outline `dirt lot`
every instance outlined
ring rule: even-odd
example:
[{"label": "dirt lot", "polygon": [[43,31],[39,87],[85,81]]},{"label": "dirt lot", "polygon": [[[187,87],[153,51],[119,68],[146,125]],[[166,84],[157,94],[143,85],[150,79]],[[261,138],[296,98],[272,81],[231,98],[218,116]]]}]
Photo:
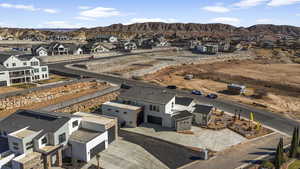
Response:
[{"label": "dirt lot", "polygon": [[25,95],[21,95],[10,97],[4,99],[0,99],[0,117],[4,117],[9,115],[19,109],[37,109],[48,106],[53,104],[57,104],[66,100],[77,98],[81,96],[93,93],[96,91],[102,90],[110,86],[109,84],[100,82],[82,82],[63,86],[49,89],[42,90],[30,93]]},{"label": "dirt lot", "polygon": [[[255,51],[256,56],[255,59],[249,60],[239,60],[215,61],[212,60],[203,62],[199,64],[191,64],[169,67],[152,74],[146,75],[143,79],[147,81],[151,81],[163,85],[175,85],[181,88],[190,89],[195,89],[210,93],[218,93],[220,97],[227,98],[248,104],[257,106],[262,108],[266,108],[273,111],[283,113],[293,118],[296,117],[300,120],[300,64],[293,64],[285,54],[284,57],[278,57],[278,55],[266,55],[267,51]],[[234,83],[246,85],[247,89],[245,96],[236,96],[223,94],[229,83]],[[185,81],[184,76],[188,74],[194,75],[194,79]],[[253,97],[259,94],[263,95],[260,97]]]},{"label": "dirt lot", "polygon": [[153,73],[163,68],[174,65],[193,63],[202,60],[213,58],[235,58],[243,56],[247,57],[250,56],[247,51],[243,51],[234,53],[230,53],[215,55],[203,55],[195,54],[191,52],[187,51],[176,51],[172,50],[166,52],[166,51],[154,53],[149,53],[132,55],[124,57],[117,58],[111,59],[104,59],[100,61],[91,61],[73,65],[73,67],[78,68],[84,69],[88,71],[99,73],[104,73],[116,75],[128,78],[144,76],[146,74]]}]

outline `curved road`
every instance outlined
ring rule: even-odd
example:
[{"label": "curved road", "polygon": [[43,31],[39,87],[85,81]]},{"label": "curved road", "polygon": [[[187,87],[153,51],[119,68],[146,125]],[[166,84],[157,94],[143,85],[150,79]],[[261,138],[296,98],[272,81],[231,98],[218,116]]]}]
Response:
[{"label": "curved road", "polygon": [[[287,118],[282,115],[274,113],[264,110],[253,107],[228,100],[220,99],[209,99],[203,96],[199,96],[193,95],[186,91],[180,90],[173,90],[165,89],[170,92],[174,92],[180,95],[191,97],[199,101],[207,104],[211,104],[218,108],[228,112],[234,113],[237,112],[241,114],[241,116],[248,118],[250,113],[254,112],[255,119],[263,124],[271,127],[284,133],[291,135],[294,127],[299,125],[300,123],[292,119]],[[89,59],[82,59],[80,60],[72,61],[60,63],[56,63],[48,64],[49,68],[50,68],[50,72],[61,74],[68,76],[77,77],[77,78],[83,76],[95,78],[117,84],[125,83],[129,85],[136,86],[141,86],[155,88],[163,88],[165,87],[154,85],[154,84],[137,81],[109,75],[95,73],[72,69],[64,67],[69,64],[81,63],[79,62],[89,61]],[[123,54],[125,55],[114,56],[103,58],[93,59],[95,60],[99,60],[120,57],[127,56],[131,54]]]}]

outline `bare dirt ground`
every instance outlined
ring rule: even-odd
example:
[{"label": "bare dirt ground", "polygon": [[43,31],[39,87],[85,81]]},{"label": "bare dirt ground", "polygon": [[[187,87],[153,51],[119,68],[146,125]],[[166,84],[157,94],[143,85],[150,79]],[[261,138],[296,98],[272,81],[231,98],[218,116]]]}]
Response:
[{"label": "bare dirt ground", "polygon": [[187,64],[197,62],[208,59],[215,58],[220,58],[222,59],[227,58],[231,58],[250,57],[251,55],[246,51],[242,51],[234,53],[228,53],[216,55],[203,55],[195,54],[191,52],[187,51],[181,51],[171,50],[167,51],[152,53],[138,54],[129,56],[112,59],[104,59],[100,61],[90,61],[82,63],[78,65],[72,66],[78,68],[85,68],[85,70],[98,73],[105,73],[124,77],[128,78],[144,76],[146,74],[153,73],[163,68],[174,65]]},{"label": "bare dirt ground", "polygon": [[[287,56],[282,53],[280,57],[264,50],[258,50],[254,52],[255,56],[255,59],[241,60],[213,61],[214,60],[207,61],[197,64],[188,64],[177,66],[172,66],[161,70],[155,73],[147,75],[142,80],[149,81],[163,85],[175,85],[181,88],[190,89],[195,89],[210,93],[218,93],[220,97],[235,100],[247,104],[258,106],[262,108],[266,108],[273,111],[283,113],[291,117],[300,119],[300,64],[295,64],[289,60]],[[236,96],[223,94],[223,91],[227,89],[227,84],[234,83],[246,85],[247,89],[245,96]],[[188,74],[194,75],[194,79],[185,81],[184,76]],[[263,94],[261,98],[253,97],[258,94],[258,91],[263,91]]]},{"label": "bare dirt ground", "polygon": [[97,91],[102,90],[110,86],[109,84],[100,82],[81,82],[78,83],[67,85],[55,88],[47,89],[34,92],[24,95],[15,96],[2,99],[0,99],[0,118],[5,117],[9,115],[19,109],[30,109],[34,110],[42,108],[53,104],[57,104],[62,102],[66,100],[69,100],[93,93]]}]

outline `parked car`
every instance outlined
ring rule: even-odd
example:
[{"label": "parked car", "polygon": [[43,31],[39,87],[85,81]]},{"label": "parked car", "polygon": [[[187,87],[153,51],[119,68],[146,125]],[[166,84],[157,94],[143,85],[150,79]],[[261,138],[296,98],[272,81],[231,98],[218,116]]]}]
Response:
[{"label": "parked car", "polygon": [[122,84],[121,84],[120,88],[123,89],[130,89],[132,87],[129,85],[124,83]]},{"label": "parked car", "polygon": [[177,89],[177,86],[173,85],[170,85],[166,87],[169,89]]},{"label": "parked car", "polygon": [[197,95],[202,95],[204,94],[200,91],[198,90],[194,90],[193,89],[192,94]]},{"label": "parked car", "polygon": [[207,98],[214,99],[218,98],[218,95],[216,94],[210,93],[212,94],[208,94],[207,97]]}]

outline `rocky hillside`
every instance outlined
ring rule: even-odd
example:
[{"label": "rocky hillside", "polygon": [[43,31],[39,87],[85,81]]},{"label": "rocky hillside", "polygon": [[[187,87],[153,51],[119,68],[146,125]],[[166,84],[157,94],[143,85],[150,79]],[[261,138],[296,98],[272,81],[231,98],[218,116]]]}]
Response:
[{"label": "rocky hillside", "polygon": [[58,33],[63,34],[68,34],[69,36],[82,38],[84,37],[89,38],[97,34],[102,33],[111,34],[126,38],[142,34],[146,34],[161,33],[168,35],[177,34],[175,35],[190,36],[198,36],[202,35],[226,37],[226,36],[235,35],[249,36],[254,35],[270,35],[275,36],[276,34],[280,34],[294,36],[300,36],[300,27],[281,25],[280,26],[274,25],[255,25],[247,28],[243,27],[237,27],[225,24],[200,24],[190,23],[186,24],[180,23],[171,23],[173,24],[154,22],[149,23],[138,23],[129,25],[115,24],[105,27],[99,27],[87,29],[88,28],[83,28],[75,30],[65,31],[56,31],[52,29],[44,30],[26,29],[4,28],[0,28],[0,36],[4,37],[11,36],[17,39],[21,38],[27,35],[29,36],[35,34],[44,37],[49,35]]}]

